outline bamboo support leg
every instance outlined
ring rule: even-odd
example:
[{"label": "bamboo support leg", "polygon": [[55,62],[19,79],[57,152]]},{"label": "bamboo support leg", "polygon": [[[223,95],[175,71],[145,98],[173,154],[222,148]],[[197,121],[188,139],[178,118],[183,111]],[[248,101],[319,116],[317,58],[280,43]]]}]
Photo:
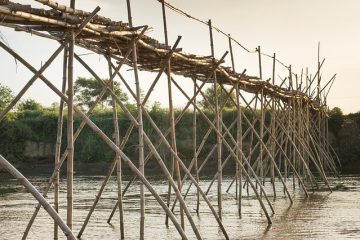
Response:
[{"label": "bamboo support leg", "polygon": [[[125,239],[124,232],[124,218],[123,211],[122,190],[122,173],[121,158],[117,153],[115,157],[116,159],[117,174],[118,196],[118,200],[117,198],[119,209],[119,219],[120,235],[121,239]],[[114,130],[115,142],[121,149],[120,134],[118,118],[118,115],[116,106],[116,102],[114,97],[113,96],[111,101],[112,105],[113,112]],[[111,78],[112,74],[111,59],[109,56],[108,60],[109,70],[109,75]],[[112,79],[111,84],[111,89],[114,90],[114,86],[113,81]]]},{"label": "bamboo support leg", "polygon": [[68,240],[76,240],[76,238],[69,227],[68,227],[55,210],[51,206],[46,200],[26,178],[14,167],[2,156],[0,154],[0,165],[18,180],[39,202],[58,225],[61,228]]},{"label": "bamboo support leg", "polygon": [[[54,170],[56,174],[55,175],[53,183],[54,185],[54,208],[58,213],[59,209],[59,170],[56,170],[56,168],[59,164],[61,156],[62,135],[63,119],[64,101],[60,99],[58,118],[57,131],[57,135],[55,151],[55,166]],[[67,71],[67,49],[64,50],[63,71],[63,76],[62,93],[64,93],[64,95],[66,91]],[[58,240],[58,226],[56,222],[54,222],[54,240]]]},{"label": "bamboo support leg", "polygon": [[73,227],[73,175],[74,169],[73,171],[74,161],[74,142],[73,133],[74,135],[73,126],[73,121],[74,92],[73,69],[74,48],[75,40],[74,30],[71,34],[71,40],[69,43],[68,66],[68,98],[67,107],[68,105],[67,118],[67,150],[68,154],[67,159],[67,224],[71,230]]}]

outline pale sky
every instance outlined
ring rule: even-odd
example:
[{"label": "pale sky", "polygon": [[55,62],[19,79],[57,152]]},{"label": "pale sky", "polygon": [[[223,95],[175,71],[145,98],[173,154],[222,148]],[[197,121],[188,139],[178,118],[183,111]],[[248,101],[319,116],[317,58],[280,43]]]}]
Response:
[{"label": "pale sky", "polygon": [[[326,58],[322,71],[322,82],[323,86],[337,72],[337,77],[328,99],[328,104],[330,108],[338,106],[346,113],[360,111],[360,82],[357,78],[360,74],[360,34],[359,30],[360,20],[360,1],[356,0],[270,0],[170,0],[171,4],[203,20],[212,19],[213,24],[232,36],[252,51],[260,44],[262,51],[272,55],[275,51],[278,58],[286,64],[291,64],[294,71],[300,74],[302,68],[309,67],[310,73],[315,74],[317,63],[317,44],[321,42],[321,58]],[[203,55],[210,55],[210,47],[208,29],[205,25],[196,22],[167,9],[170,45],[174,42],[179,34],[183,37],[179,45],[185,52]],[[53,52],[59,44],[48,40],[0,27],[1,37],[16,51],[38,68]],[[132,0],[133,20],[135,25],[148,25],[153,28],[150,36],[164,42],[161,9],[161,4],[156,0]],[[16,64],[14,60],[0,48],[0,55],[2,70],[0,82],[9,86],[16,94],[33,75],[20,64]],[[98,4],[101,8],[100,14],[116,20],[127,21],[126,0],[77,0],[77,7],[91,12]],[[246,67],[248,75],[258,75],[257,55],[248,53],[234,45],[236,68],[239,73]],[[33,98],[45,105],[49,105],[53,102],[57,102],[58,98],[39,80],[24,97]],[[61,84],[61,55],[44,74],[60,88]],[[97,55],[83,56],[102,77],[107,78],[106,61]],[[228,40],[214,31],[215,54],[218,59],[228,48]],[[161,101],[163,106],[167,106],[167,94],[159,94],[167,91],[164,78],[151,99]],[[142,74],[140,79],[144,92],[154,78],[154,74]],[[271,78],[271,59],[263,59],[264,73],[264,79]],[[185,98],[175,91],[175,106],[184,106]],[[91,76],[81,67],[76,64],[75,76]],[[192,88],[191,81],[176,77],[190,93]],[[277,64],[277,73],[285,77],[284,68]],[[131,72],[125,71],[124,75],[132,83]],[[38,6],[34,1],[26,0],[17,2],[29,3]],[[77,49],[77,53],[87,53],[88,51],[81,49]],[[226,60],[226,65],[231,65],[229,56]],[[62,3],[70,1],[59,1]]]}]

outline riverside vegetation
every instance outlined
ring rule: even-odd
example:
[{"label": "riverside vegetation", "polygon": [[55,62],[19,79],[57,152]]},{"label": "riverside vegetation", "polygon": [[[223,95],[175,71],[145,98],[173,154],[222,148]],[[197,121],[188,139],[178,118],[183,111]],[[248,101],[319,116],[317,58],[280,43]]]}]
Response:
[{"label": "riverside vegetation", "polygon": [[[49,107],[45,107],[30,98],[18,104],[15,111],[9,113],[0,123],[0,153],[21,170],[38,173],[37,169],[45,169],[44,165],[50,170],[53,166],[54,157],[52,155],[55,144],[58,113],[59,104],[54,103]],[[329,111],[329,122],[330,140],[342,163],[342,173],[357,173],[360,169],[360,112],[344,115],[340,108],[336,107]],[[115,155],[101,139],[89,129],[85,127],[75,144],[76,170],[90,172],[92,167],[94,173],[104,173],[109,164]],[[192,112],[188,110],[176,127],[176,134],[178,151],[185,162],[190,162],[192,155],[192,151],[188,151],[192,145],[192,137],[191,128],[184,126],[192,126]],[[113,132],[113,114],[108,102],[109,96],[105,96],[91,116],[92,121],[97,124],[111,139]],[[86,110],[97,95],[99,86],[94,83],[93,79],[78,78],[75,87],[78,94],[77,103]],[[156,102],[152,105],[147,107],[151,116],[165,132],[169,126],[168,110],[161,107],[160,103]],[[133,160],[137,159],[137,131],[133,131],[124,150],[127,155]],[[12,98],[13,94],[9,88],[0,84],[0,109],[1,111]],[[230,104],[223,113],[223,120],[227,125],[235,120],[236,112]],[[130,124],[130,122],[120,108],[118,114],[120,131],[123,135]],[[132,113],[136,117],[136,105],[129,102],[125,93],[121,92],[119,85],[115,85],[115,89]],[[212,132],[199,158],[204,158],[216,142],[216,136]],[[148,122],[144,119],[144,129],[154,143],[158,142],[157,135]],[[207,124],[201,121],[197,121],[198,141],[200,142],[208,129]],[[50,149],[45,153],[36,153],[40,147],[31,148],[31,146],[46,146]],[[166,159],[170,153],[160,146],[159,151]],[[150,161],[149,169],[158,169],[155,161]],[[81,118],[75,118],[74,129],[81,124]],[[63,143],[66,143],[66,123],[63,129]],[[217,168],[210,164],[206,170],[213,172]],[[209,98],[213,95],[211,87],[206,93]],[[214,118],[212,111],[206,111],[210,118]],[[208,106],[199,102],[205,110]],[[245,113],[251,118],[251,112]],[[61,149],[65,150],[66,146],[63,144]],[[248,128],[243,122],[243,129]],[[63,120],[66,121],[66,114]]]}]

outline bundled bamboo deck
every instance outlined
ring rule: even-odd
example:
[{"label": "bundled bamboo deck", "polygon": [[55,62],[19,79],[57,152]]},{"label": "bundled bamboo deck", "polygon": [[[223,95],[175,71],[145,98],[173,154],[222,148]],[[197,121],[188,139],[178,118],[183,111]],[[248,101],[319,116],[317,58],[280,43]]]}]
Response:
[{"label": "bundled bamboo deck", "polygon": [[[52,1],[44,0],[40,0],[36,1],[45,4],[53,9],[48,10],[40,9],[35,9],[30,6],[13,3],[9,1],[2,1],[0,7],[0,16],[3,20],[2,23],[16,24],[18,30],[39,31],[44,31],[61,40],[66,31],[70,29],[76,29],[78,26],[90,13],[75,9],[70,8]],[[96,52],[105,53],[104,49],[110,52],[112,56],[122,58],[132,38],[137,35],[142,27],[134,28],[130,28],[128,23],[116,22],[104,17],[96,15],[84,28],[75,40],[75,44]],[[233,72],[229,67],[220,66],[216,68],[218,82],[223,84],[240,83],[240,88],[253,93],[257,92],[261,89],[264,89],[264,94],[273,96],[284,100],[294,98],[292,97],[301,98],[313,104],[313,100],[300,92],[286,89],[272,84],[266,81],[262,81],[259,77],[248,76]],[[178,49],[172,55],[171,59],[172,73],[200,80],[205,80],[214,67],[214,61],[212,57],[197,56],[192,54],[187,54]],[[138,58],[139,69],[147,71],[157,71],[161,69],[170,51],[171,47],[161,43],[143,34],[137,44]],[[131,60],[127,60],[126,64],[132,65]]]},{"label": "bundled bamboo deck", "polygon": [[[116,168],[118,188],[118,199],[108,223],[117,209],[119,210],[121,239],[125,238],[126,227],[124,223],[122,198],[132,182],[140,180],[140,240],[146,237],[144,189],[150,191],[166,214],[166,224],[173,223],[183,240],[188,238],[185,228],[185,220],[190,223],[191,229],[198,239],[202,238],[184,199],[192,185],[196,188],[197,196],[196,212],[201,213],[199,206],[200,201],[205,202],[219,225],[225,239],[230,239],[223,223],[222,201],[223,195],[222,170],[230,160],[236,162],[236,174],[233,181],[236,185],[236,198],[240,217],[242,212],[243,185],[251,189],[257,198],[269,224],[273,224],[268,210],[275,212],[268,193],[263,189],[266,177],[270,177],[273,188],[272,197],[276,200],[275,178],[279,179],[291,205],[292,201],[286,182],[292,176],[294,189],[296,180],[304,194],[308,196],[307,185],[316,186],[318,176],[331,189],[327,180],[327,173],[337,174],[338,159],[328,140],[326,94],[322,92],[333,83],[334,77],[322,88],[320,88],[320,70],[323,63],[318,59],[317,73],[312,78],[307,72],[304,81],[298,82],[298,78],[291,70],[291,66],[287,67],[289,74],[282,82],[289,81],[287,88],[275,84],[276,68],[276,55],[272,55],[273,67],[271,80],[264,81],[262,74],[262,54],[259,46],[257,50],[260,76],[247,76],[245,70],[240,73],[234,72],[235,66],[232,47],[233,39],[229,37],[229,45],[232,67],[224,67],[224,60],[227,52],[219,59],[215,59],[211,20],[205,23],[209,28],[212,56],[199,56],[185,53],[178,47],[181,37],[171,46],[168,42],[166,16],[166,8],[182,12],[163,1],[159,1],[162,8],[165,38],[164,44],[146,35],[149,26],[133,26],[131,11],[130,0],[126,0],[128,8],[128,23],[114,21],[98,14],[100,7],[91,12],[86,12],[75,8],[75,0],[71,0],[70,6],[63,5],[50,0],[33,0],[44,5],[42,9],[5,0],[0,0],[0,25],[17,31],[21,31],[59,42],[60,46],[38,71],[31,64],[0,40],[0,47],[29,69],[34,75],[5,110],[0,113],[0,121],[11,110],[36,80],[40,79],[60,97],[60,105],[56,145],[55,168],[44,194],[44,197],[53,185],[55,189],[55,203],[54,210],[58,211],[59,169],[67,159],[67,226],[60,220],[54,223],[54,240],[58,237],[58,223],[69,238],[74,239],[68,229],[73,229],[73,179],[74,143],[86,124],[117,154],[78,235],[82,235],[112,173]],[[103,88],[94,105],[85,113],[74,105],[74,60],[80,62],[91,75],[102,84]],[[229,96],[227,101],[233,102],[237,111],[236,120],[228,126],[223,122],[222,113],[225,106],[215,95],[215,104],[212,108],[215,118],[211,120],[197,104],[198,96],[202,96],[207,101],[203,90],[205,85],[213,87],[216,93],[226,85],[231,88],[230,92],[235,92],[236,100]],[[163,133],[150,116],[145,106],[162,74],[166,74],[168,82],[165,86],[169,96],[169,129]],[[192,105],[193,119],[191,128],[193,134],[192,159],[190,165],[185,164],[177,149],[176,126]],[[99,101],[106,92],[110,92],[114,114],[114,136],[111,140],[89,117]],[[96,73],[96,69],[88,65],[73,49],[76,45],[102,55],[109,63],[109,83],[102,80]],[[167,198],[163,199],[145,177],[146,165],[151,157],[155,158],[169,184]],[[60,91],[42,74],[62,51],[64,53],[63,78],[63,85]],[[137,116],[133,115],[114,92],[111,84],[118,76],[137,103]],[[216,155],[217,171],[210,186],[206,191],[200,187],[200,173],[212,155]],[[137,128],[139,139],[139,161],[131,161],[123,151],[133,130]],[[142,100],[140,90],[141,80],[139,74],[139,70],[158,73],[149,90]],[[177,88],[189,102],[179,116],[175,117],[173,103],[173,87]],[[199,167],[198,158],[212,130],[216,135],[216,144]],[[125,134],[120,135],[117,116],[117,104],[132,122]],[[64,103],[68,105],[67,138],[67,147],[65,153],[61,154]],[[133,70],[136,85],[132,88],[120,74],[122,65],[129,65]],[[126,163],[135,175],[123,190],[121,163]],[[155,143],[151,141],[143,127],[143,118],[146,118],[159,137],[159,142]],[[209,130],[200,143],[197,134],[197,122],[200,117],[204,124],[209,125]],[[214,182],[217,182],[217,208],[210,202],[207,195]],[[190,82],[176,80],[176,74],[188,78],[195,91],[188,93],[181,88]],[[172,157],[166,160],[158,153],[158,148],[162,143]],[[22,238],[26,238],[40,208],[39,203]],[[83,121],[77,130],[73,127],[73,113],[80,116]],[[188,178],[191,184],[187,191],[182,190],[183,184]],[[180,219],[173,213],[178,201],[180,205],[179,210]],[[244,139],[249,139],[249,148],[245,150]],[[1,157],[0,164],[9,166],[5,159]],[[253,94],[251,99],[244,97],[244,92]],[[271,116],[270,123],[265,120],[266,113]],[[247,116],[244,111],[251,111],[252,117]],[[170,160],[172,167],[169,171],[167,164]],[[317,86],[311,86],[317,79]],[[150,151],[145,151],[145,144]],[[235,134],[230,130],[236,128]],[[29,187],[30,183],[26,182],[25,186]]]}]

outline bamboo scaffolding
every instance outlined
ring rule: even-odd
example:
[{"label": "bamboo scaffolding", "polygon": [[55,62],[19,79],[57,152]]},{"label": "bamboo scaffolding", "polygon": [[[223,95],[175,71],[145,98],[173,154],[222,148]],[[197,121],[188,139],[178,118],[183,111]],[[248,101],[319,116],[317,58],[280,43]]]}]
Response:
[{"label": "bamboo scaffolding", "polygon": [[[66,159],[68,152],[69,151],[65,150],[58,164],[55,168],[50,178],[47,186],[43,194],[44,198],[47,194],[51,187],[53,183],[57,173],[60,169],[63,163]],[[36,74],[37,70],[31,66],[31,65],[5,45],[0,41],[0,46],[8,52],[31,71]],[[36,217],[38,212],[40,209],[40,203],[35,209],[35,210],[31,218],[27,227],[27,229],[24,234],[23,239],[26,239],[26,237]],[[91,115],[95,107],[100,100],[102,98],[106,91],[106,87],[105,86],[95,101],[93,106],[89,109],[86,115],[89,116]],[[74,135],[74,140],[76,140],[80,134],[82,130],[86,124],[86,121],[83,120],[80,125],[76,131]],[[45,82],[48,86],[52,86],[48,83],[50,83],[44,76],[40,75],[39,78]]]},{"label": "bamboo scaffolding", "polygon": [[[101,82],[100,77],[98,77],[96,73],[92,70],[92,68],[88,65],[79,57],[75,55],[75,57],[92,75],[95,79]],[[133,128],[136,124],[132,123],[127,130],[124,138],[121,145],[121,149],[123,149],[128,140]],[[114,170],[114,165],[112,165],[109,170],[106,179],[105,179],[101,188],[98,194],[100,197],[101,195],[103,190],[110,176]],[[142,105],[146,105],[145,104],[152,91],[155,86],[155,84],[153,84],[149,90],[147,94],[143,100]],[[113,79],[118,72],[120,68],[120,66],[124,63],[126,58],[124,58],[120,65],[115,69],[115,72],[110,79]],[[118,202],[117,202],[108,220],[108,223],[110,223],[112,217],[115,212],[115,211],[118,206]],[[128,89],[132,96],[136,99],[136,95],[126,83],[127,90]],[[130,185],[134,180],[133,178],[125,188],[122,194],[123,196]],[[175,49],[181,38],[177,38],[179,39],[175,42],[173,49]],[[155,79],[154,82],[156,83],[160,76],[163,71],[161,71]],[[144,161],[144,166],[148,161],[151,155],[151,152],[147,157],[145,163]],[[133,48],[131,48],[125,56],[127,56],[131,53],[132,49]],[[93,208],[95,208],[97,202],[98,201],[94,202]],[[84,222],[83,228],[87,225]],[[88,217],[92,215],[91,214],[90,211]],[[171,53],[170,51],[169,57],[171,57]],[[107,88],[106,85],[105,88]]]},{"label": "bamboo scaffolding", "polygon": [[[169,149],[175,156],[177,160],[180,164],[183,169],[189,174],[189,173],[180,159],[174,152],[171,148],[170,149],[168,144],[169,144],[165,139],[161,132],[153,122],[151,119],[151,118],[144,109],[144,107],[143,106],[143,110],[147,117],[154,127],[159,134],[162,139],[165,140],[165,143]],[[212,211],[219,224],[219,225],[223,232],[225,236],[227,236],[226,232],[220,220],[216,215],[213,208],[210,203],[207,199],[205,195],[201,190],[199,186],[195,183],[194,179],[190,176],[191,180],[192,180],[199,190],[204,199],[205,200]],[[131,115],[123,104],[117,99],[117,104],[118,102],[123,109],[124,109],[127,114],[129,114],[130,119],[135,122],[136,121]],[[146,137],[148,145],[149,144],[151,144],[150,140]],[[114,93],[110,90],[109,90],[112,96],[114,96]],[[97,81],[98,79],[101,83],[101,80],[97,78]],[[224,57],[227,55],[225,54],[223,57]]]},{"label": "bamboo scaffolding", "polygon": [[[236,161],[240,162],[236,155],[234,151],[232,151],[231,147],[226,140],[221,135],[216,127],[208,118],[204,113],[190,98],[173,79],[172,77],[172,81],[188,100],[192,102],[193,106],[197,108],[197,110],[201,115],[203,118],[219,136],[221,136],[222,140],[224,144],[228,149],[236,160]],[[250,184],[255,192],[261,206],[267,218],[269,224],[273,223],[272,222],[268,213],[258,193],[255,189],[255,184],[254,186],[250,180]],[[252,171],[253,177],[257,180],[255,181],[259,181],[254,171],[250,167],[251,173]],[[266,196],[266,194],[264,194],[270,207],[274,213],[274,209],[273,209],[271,204],[268,200]],[[228,130],[225,125],[225,130],[231,137],[231,135],[228,131]],[[236,141],[232,138],[230,138],[233,143],[234,143],[234,141],[236,146]],[[246,158],[242,151],[240,151],[244,159],[245,158]],[[250,179],[250,175],[246,174],[246,178]],[[260,187],[262,192],[264,192],[264,188]],[[242,167],[243,171],[245,171],[244,166],[240,165]],[[245,162],[246,164],[250,166],[246,160]]]},{"label": "bamboo scaffolding", "polygon": [[[164,210],[169,216],[179,233],[183,238],[187,239],[185,232],[183,231],[181,227],[178,223],[175,217],[169,209],[155,190],[147,180],[140,172],[135,166],[129,158],[124,154],[122,150],[118,148],[114,142],[110,139],[81,111],[74,105],[74,110],[98,136],[113,150],[121,156],[121,158],[139,178],[153,195],[158,202]],[[59,96],[66,102],[68,101],[68,98],[63,94],[50,82],[46,81],[46,84]],[[112,96],[116,96],[112,91],[111,94]],[[109,86],[106,87],[109,89]],[[132,120],[136,121],[135,119]]]},{"label": "bamboo scaffolding", "polygon": [[[240,80],[238,75],[223,67],[217,68],[219,82],[224,83],[228,83],[232,81],[240,81],[243,88],[254,93],[261,86],[265,84],[266,93],[276,95],[276,96],[285,100],[291,98],[293,93],[287,93],[287,90],[279,88],[270,84],[265,81],[260,81],[255,77],[244,76]],[[175,53],[173,57],[177,59],[174,69],[175,74],[182,74],[188,76],[190,72],[193,77],[197,76],[198,80],[204,80],[205,71],[210,71],[212,65],[211,60],[206,58],[182,53]],[[160,65],[160,61],[155,59],[160,55],[166,54],[166,47],[158,43],[154,40],[148,37],[144,37],[139,43],[141,48],[139,60],[140,60],[140,68],[149,71],[156,69],[156,65]],[[98,27],[93,24],[88,24],[84,30],[90,34],[95,34],[96,36],[100,36],[104,35],[104,37],[111,36],[111,42],[114,38],[120,43],[124,41],[128,41],[132,28],[126,28],[126,24],[119,29],[121,30],[114,32],[110,32],[104,27]],[[296,96],[303,98],[311,103],[312,107],[315,106],[311,99],[300,93],[295,93]],[[80,38],[76,43],[84,47],[87,45],[86,40]],[[152,62],[152,64],[147,66],[142,66],[141,64],[146,62]],[[7,13],[10,17],[14,14],[9,11]],[[185,65],[190,71],[184,71]],[[98,43],[93,41],[92,45]],[[155,56],[151,52],[156,52]],[[109,41],[107,43],[112,45]],[[147,57],[151,57],[151,60]]]},{"label": "bamboo scaffolding", "polygon": [[[108,224],[118,207],[120,218],[120,238],[125,239],[124,207],[122,199],[132,183],[139,179],[140,191],[139,199],[140,209],[139,234],[141,239],[145,239],[145,188],[147,188],[165,212],[165,224],[170,219],[182,239],[188,239],[185,229],[186,219],[197,239],[203,239],[186,203],[191,187],[196,186],[196,213],[200,215],[199,208],[201,201],[205,202],[218,225],[225,239],[230,239],[222,220],[226,215],[222,210],[223,169],[232,161],[235,166],[235,175],[225,193],[235,184],[235,199],[238,206],[238,215],[242,217],[243,188],[247,187],[248,196],[250,186],[269,224],[273,224],[269,213],[276,213],[265,189],[265,179],[270,178],[274,201],[276,197],[275,177],[279,179],[285,194],[291,205],[293,201],[287,186],[287,179],[292,177],[293,187],[299,186],[308,198],[307,183],[318,186],[313,169],[318,173],[331,193],[331,188],[327,177],[328,173],[338,175],[337,165],[340,161],[328,140],[327,97],[336,75],[321,88],[321,69],[325,60],[320,61],[320,43],[318,47],[317,73],[313,76],[305,74],[305,86],[303,86],[303,70],[299,76],[273,56],[262,53],[259,46],[254,52],[258,54],[259,77],[236,73],[232,42],[239,43],[227,34],[232,68],[223,66],[226,53],[218,60],[214,57],[213,29],[220,30],[212,25],[211,20],[204,23],[209,27],[211,56],[200,56],[185,53],[178,47],[180,36],[173,46],[169,46],[166,7],[174,8],[163,0],[158,0],[161,4],[165,44],[160,43],[146,35],[148,26],[133,27],[130,0],[126,0],[128,17],[128,23],[117,22],[97,14],[100,7],[90,13],[75,8],[75,1],[71,0],[70,7],[51,0],[34,0],[51,9],[39,9],[7,1],[0,4],[1,26],[33,34],[40,37],[58,41],[60,45],[40,69],[36,69],[0,40],[0,46],[30,70],[34,75],[5,109],[0,114],[0,122],[16,104],[38,78],[60,97],[55,156],[55,167],[42,196],[34,189],[38,203],[22,238],[26,238],[42,204],[54,219],[54,239],[58,239],[58,225],[71,240],[75,238],[71,232],[73,225],[73,177],[74,143],[86,124],[116,153],[78,235],[81,237],[96,207],[115,168],[117,175],[117,202],[108,220]],[[86,114],[74,105],[73,79],[74,75],[74,57],[102,86],[102,90]],[[145,106],[164,72],[167,78],[169,110],[169,128],[163,132],[150,115]],[[113,112],[114,138],[110,138],[89,119],[96,105],[106,93],[110,94]],[[192,154],[191,160],[187,166],[177,148],[176,126],[190,108],[192,113]],[[108,61],[110,82],[102,80],[93,68],[73,52],[76,45],[101,55]],[[169,185],[165,202],[145,177],[146,164],[154,158]],[[67,158],[67,225],[56,214],[59,203],[59,170]],[[64,54],[62,90],[58,89],[42,74],[64,49]],[[133,114],[114,92],[113,84],[117,75],[136,102],[137,113]],[[206,191],[200,187],[200,173],[216,154],[217,170]],[[124,152],[127,143],[135,128],[138,132],[139,163],[137,167]],[[206,103],[211,103],[204,92],[205,85],[211,85],[215,93],[215,105],[208,108],[215,116],[211,120],[198,105],[200,95]],[[144,99],[140,98],[140,70],[157,73]],[[173,97],[173,85],[177,88],[187,100],[185,107],[175,119]],[[65,152],[60,156],[63,119],[63,106],[66,102],[68,107],[67,144]],[[263,81],[262,56],[272,57],[272,80]],[[118,120],[117,105],[131,122],[121,140]],[[289,70],[289,74],[280,85],[275,85],[276,63],[280,63]],[[221,115],[227,103],[233,104],[237,115],[228,126]],[[119,71],[123,65],[128,65],[134,71],[135,91]],[[189,95],[173,76],[180,75],[192,80],[193,92]],[[126,163],[134,175],[123,190],[122,163]],[[143,126],[144,116],[158,137],[157,145],[150,139]],[[217,182],[217,210],[208,198],[208,194],[215,181]],[[54,214],[44,200],[54,184]],[[199,143],[197,127],[200,122],[210,125]],[[162,145],[169,153],[172,169],[168,169],[166,159],[158,153]],[[216,136],[216,143],[207,154],[205,144],[210,140],[211,132]],[[73,114],[79,115],[83,121],[74,133]],[[1,156],[0,163],[12,171],[16,171]],[[178,201],[180,208],[178,220],[173,213]],[[189,178],[190,183],[185,193],[181,190]],[[243,95],[250,92],[253,97],[249,100]],[[224,92],[227,96],[224,102],[219,97]],[[27,189],[30,185],[20,177]],[[149,152],[145,158],[145,144]],[[231,86],[230,91],[226,90],[225,85]],[[316,87],[311,86],[317,80]]]},{"label": "bamboo scaffolding", "polygon": [[[201,238],[191,217],[189,212],[186,207],[185,202],[184,203],[182,199],[180,193],[176,187],[175,184],[172,179],[168,177],[169,175],[163,161],[160,156],[156,151],[150,140],[144,132],[144,138],[147,144],[148,145],[158,161],[168,179],[171,183],[173,188],[174,188],[176,193],[181,200],[181,204],[183,204],[183,207],[189,220],[194,231],[198,238],[198,239],[202,239]],[[126,111],[130,118],[136,124],[134,125],[139,126],[135,119],[131,114],[128,109],[124,106],[112,90],[108,88],[108,89],[111,95],[115,98],[116,102],[124,109],[122,110]],[[105,85],[103,81],[98,77],[94,74],[95,78],[103,85]],[[89,67],[85,65],[84,65],[87,69]],[[225,231],[222,226],[223,231]],[[148,115],[145,116],[149,117]]]},{"label": "bamboo scaffolding", "polygon": [[[44,193],[45,197],[48,191],[49,191],[52,184],[52,180],[55,176],[55,173],[61,168],[62,164],[66,158],[68,153],[67,149],[63,154],[61,160],[60,160],[58,165],[54,171],[51,177],[48,185]],[[18,60],[22,63],[34,73],[36,73],[36,70],[32,67],[23,59],[18,55],[4,45],[0,42],[1,47],[2,47],[11,54]],[[107,88],[107,86],[105,86],[102,90],[97,98],[94,102],[93,106],[88,110],[87,115],[88,116],[90,116],[95,108],[98,102],[99,102],[106,92]],[[82,121],[80,125],[76,131],[74,135],[74,140],[76,140],[80,134],[86,123],[85,121]],[[26,233],[28,232],[40,208],[40,205],[38,205],[28,225]],[[41,74],[40,79],[46,83],[50,82],[45,78]],[[98,200],[99,200],[103,187],[100,190],[100,194],[97,195],[99,196],[97,199],[96,204]],[[119,64],[119,68],[123,65],[123,61]],[[130,48],[127,55],[126,53],[125,56],[126,56],[131,53],[131,52]],[[106,183],[112,172],[111,170],[111,172],[108,176],[106,181]],[[75,53],[75,57],[77,57],[76,55]],[[105,184],[103,185],[105,188]],[[79,231],[82,232],[83,230]]]},{"label": "bamboo scaffolding", "polygon": [[[164,140],[165,140],[165,143],[169,149],[174,154],[178,162],[181,163],[181,167],[186,171],[185,165],[183,163],[180,159],[175,153],[169,146],[169,144],[164,137],[161,132],[153,122],[151,118],[146,111],[142,105],[143,111],[143,112],[149,120],[159,134],[160,137]],[[163,164],[163,162],[160,156],[156,151],[147,135],[144,132],[144,138],[146,142],[150,148],[157,157],[159,164]],[[205,194],[200,191],[200,192],[215,216],[216,217],[220,227],[222,230],[225,236],[227,236],[226,232],[220,220],[220,219],[217,218],[213,208],[212,207],[209,201],[206,197]],[[128,113],[130,118],[135,124],[136,120],[131,114],[116,96],[108,87],[108,89],[111,95],[115,98],[117,102],[124,110],[124,111]],[[193,222],[192,221],[184,202],[182,202],[183,205],[188,218],[194,230],[196,234],[197,233],[196,228]],[[183,201],[180,193],[176,187],[174,182],[172,180],[173,187],[180,198],[181,201]],[[103,81],[97,77],[96,76],[96,80],[100,81],[101,84],[104,85]],[[164,165],[161,165],[166,174],[167,177],[168,175],[166,172],[166,168]],[[195,182],[195,184],[199,190],[200,188]],[[195,180],[190,177],[193,182]],[[199,237],[201,236],[197,235],[199,239]],[[138,126],[137,122],[136,125]]]}]

